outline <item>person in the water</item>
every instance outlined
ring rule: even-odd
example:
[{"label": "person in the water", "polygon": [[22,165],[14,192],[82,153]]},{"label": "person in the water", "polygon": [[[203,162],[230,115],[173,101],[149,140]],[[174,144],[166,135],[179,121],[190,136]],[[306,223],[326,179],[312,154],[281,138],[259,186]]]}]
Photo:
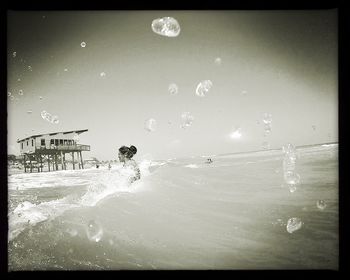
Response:
[{"label": "person in the water", "polygon": [[119,150],[118,157],[120,162],[123,162],[123,166],[126,167],[132,168],[132,170],[136,173],[130,178],[131,182],[131,183],[135,181],[140,179],[140,170],[136,162],[131,158],[137,153],[137,149],[135,146],[131,145],[130,147],[124,146],[120,147]]}]

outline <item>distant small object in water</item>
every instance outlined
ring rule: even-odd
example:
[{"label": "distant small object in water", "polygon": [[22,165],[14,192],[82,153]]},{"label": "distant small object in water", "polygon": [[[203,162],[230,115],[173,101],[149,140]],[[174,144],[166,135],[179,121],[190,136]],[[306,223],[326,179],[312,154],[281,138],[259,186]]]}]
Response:
[{"label": "distant small object in water", "polygon": [[212,163],[213,162],[211,158],[208,158],[206,163]]},{"label": "distant small object in water", "polygon": [[99,164],[96,164],[96,168],[98,169],[99,168]]}]

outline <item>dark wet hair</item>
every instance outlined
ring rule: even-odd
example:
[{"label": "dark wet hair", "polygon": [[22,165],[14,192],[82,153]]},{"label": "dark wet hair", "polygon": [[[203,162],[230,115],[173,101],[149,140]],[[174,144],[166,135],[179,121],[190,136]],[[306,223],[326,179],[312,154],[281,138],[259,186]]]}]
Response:
[{"label": "dark wet hair", "polygon": [[128,158],[131,159],[137,152],[137,148],[135,146],[131,145],[130,147],[124,146],[123,146],[119,148],[119,152],[124,155]]}]

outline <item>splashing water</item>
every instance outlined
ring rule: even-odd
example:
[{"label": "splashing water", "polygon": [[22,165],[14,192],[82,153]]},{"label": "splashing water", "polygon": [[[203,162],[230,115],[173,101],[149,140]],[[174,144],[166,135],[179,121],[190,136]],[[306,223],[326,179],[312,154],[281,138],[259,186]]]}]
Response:
[{"label": "splashing water", "polygon": [[191,112],[183,112],[181,116],[182,122],[181,128],[185,128],[191,126],[194,120],[194,117],[189,113]]},{"label": "splashing water", "polygon": [[175,95],[178,93],[178,86],[174,83],[173,83],[169,85],[168,90],[170,93],[170,94]]},{"label": "splashing water", "polygon": [[156,129],[157,123],[155,119],[151,118],[145,121],[145,129],[150,132],[154,132]]},{"label": "splashing water", "polygon": [[158,18],[153,20],[151,25],[153,32],[160,35],[170,37],[177,37],[180,33],[180,26],[176,19],[175,19],[171,17],[164,17],[162,18]]},{"label": "splashing water", "polygon": [[289,233],[293,233],[295,231],[299,230],[302,226],[302,222],[300,218],[299,218],[293,217],[295,218],[291,218],[288,220],[286,228]]},{"label": "splashing water", "polygon": [[213,85],[213,83],[209,80],[202,80],[197,86],[196,91],[196,95],[202,97],[204,97],[209,91]]}]

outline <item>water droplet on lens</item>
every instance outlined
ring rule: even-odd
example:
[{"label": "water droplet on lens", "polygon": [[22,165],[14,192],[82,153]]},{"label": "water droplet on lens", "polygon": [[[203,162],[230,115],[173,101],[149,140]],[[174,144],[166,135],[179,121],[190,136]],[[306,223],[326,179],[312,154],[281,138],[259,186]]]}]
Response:
[{"label": "water droplet on lens", "polygon": [[90,220],[88,224],[87,225],[86,231],[88,239],[91,241],[98,242],[100,241],[103,235],[103,230],[101,226],[96,222],[94,220]]},{"label": "water droplet on lens", "polygon": [[291,218],[288,220],[287,227],[286,225],[287,230],[289,233],[293,233],[295,231],[299,230],[302,226],[302,222],[300,218]]},{"label": "water droplet on lens", "polygon": [[191,126],[194,120],[194,117],[189,113],[191,112],[183,112],[181,116],[182,122],[182,123],[181,127],[184,128]]},{"label": "water droplet on lens", "polygon": [[196,95],[202,97],[204,97],[209,91],[213,85],[213,83],[209,80],[203,80],[197,85],[196,90]]},{"label": "water droplet on lens", "polygon": [[284,173],[284,179],[287,184],[292,185],[296,185],[300,183],[300,176],[299,174],[292,171],[288,171]]},{"label": "water droplet on lens", "polygon": [[317,204],[317,208],[321,210],[324,210],[325,209],[327,205],[325,201],[323,200],[318,200],[316,204]]},{"label": "water droplet on lens", "polygon": [[150,132],[154,132],[156,129],[157,123],[155,119],[151,118],[145,121],[145,129]]},{"label": "water droplet on lens", "polygon": [[171,17],[164,17],[162,18],[158,18],[152,21],[151,27],[152,27],[153,32],[160,35],[170,37],[175,37],[179,35],[181,29],[179,24],[176,19],[175,19]]},{"label": "water droplet on lens", "polygon": [[173,83],[169,85],[168,90],[170,93],[170,94],[175,95],[178,93],[178,86],[174,83]]},{"label": "water droplet on lens", "polygon": [[215,64],[219,66],[220,64],[221,66],[222,61],[220,57],[217,57],[214,62]]}]

